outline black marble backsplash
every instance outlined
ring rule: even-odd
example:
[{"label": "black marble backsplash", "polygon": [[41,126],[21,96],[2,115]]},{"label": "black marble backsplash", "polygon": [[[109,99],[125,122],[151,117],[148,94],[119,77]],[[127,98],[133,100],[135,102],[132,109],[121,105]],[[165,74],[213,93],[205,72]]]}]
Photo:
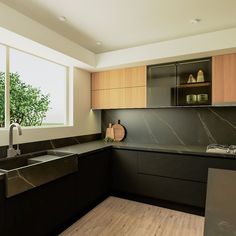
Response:
[{"label": "black marble backsplash", "polygon": [[114,123],[119,119],[121,120],[121,124],[124,125],[127,131],[125,142],[157,144],[166,145],[207,145],[211,143],[226,144],[236,144],[236,107],[210,107],[186,108],[183,107],[179,108],[144,109],[102,110],[102,127],[103,135],[104,137],[106,128],[110,122]]},{"label": "black marble backsplash", "polygon": [[[101,133],[97,133],[97,134],[86,135],[80,136],[63,138],[59,139],[48,140],[35,142],[20,144],[19,149],[20,147],[21,153],[21,154],[25,154],[44,150],[48,150],[62,147],[77,144],[92,141],[96,140],[101,139]],[[8,146],[1,146],[0,149],[0,158],[6,157],[7,156],[7,152]]]}]

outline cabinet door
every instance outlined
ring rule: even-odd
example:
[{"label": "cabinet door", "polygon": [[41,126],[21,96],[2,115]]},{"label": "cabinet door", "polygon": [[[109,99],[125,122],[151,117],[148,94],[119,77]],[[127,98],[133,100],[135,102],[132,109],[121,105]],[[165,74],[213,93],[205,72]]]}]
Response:
[{"label": "cabinet door", "polygon": [[123,150],[112,150],[112,169],[111,174],[112,172],[111,183],[111,188],[113,192],[121,192],[137,194],[138,192],[138,188],[139,184],[138,184],[137,163],[137,152],[135,151]]},{"label": "cabinet door", "polygon": [[155,176],[149,175],[139,174],[139,181],[140,187],[142,191],[141,195],[143,196],[150,197],[156,199],[160,199],[180,203],[205,208],[206,190],[206,183],[195,182],[178,179]]},{"label": "cabinet door", "polygon": [[125,87],[127,87],[146,86],[146,66],[140,66],[138,67],[126,68],[125,71]]},{"label": "cabinet door", "polygon": [[108,195],[109,191],[110,171],[110,160],[111,162],[110,154],[110,150],[99,152],[87,156],[79,157],[78,160],[78,173],[76,186],[77,196],[77,208],[79,212],[83,212],[95,204],[100,200]]},{"label": "cabinet door", "polygon": [[7,235],[15,236],[22,235],[32,235],[36,236],[47,235],[56,235],[64,229],[76,215],[76,206],[75,181],[76,179],[74,173],[57,180],[9,198],[5,202],[5,224]]},{"label": "cabinet door", "polygon": [[227,54],[229,55],[225,55],[217,56],[213,57],[213,71],[212,88],[213,104],[234,103],[236,103],[236,54]]},{"label": "cabinet door", "polygon": [[111,89],[118,88],[123,88],[125,85],[125,69],[119,69],[117,70],[112,70],[108,72],[110,72],[109,76],[110,80],[110,84],[109,88]]},{"label": "cabinet door", "polygon": [[204,157],[202,156],[195,156],[183,154],[170,154],[166,153],[146,152],[138,152],[138,169],[139,173],[149,175],[174,178],[179,179],[201,182],[206,183],[207,181],[208,169],[211,168],[227,169],[236,170],[236,163],[234,159]]},{"label": "cabinet door", "polygon": [[110,85],[110,81],[109,76],[110,78],[110,72],[108,71],[104,71],[102,72],[98,72],[92,73],[91,78],[92,76],[92,90],[109,89]]},{"label": "cabinet door", "polygon": [[168,64],[166,65],[157,65],[148,67],[148,80],[147,84],[148,98],[148,107],[172,106],[176,105],[175,96],[176,98],[176,65],[174,64]]},{"label": "cabinet door", "polygon": [[109,109],[110,107],[110,91],[109,89],[107,90],[96,90],[92,91],[92,108],[95,109]]},{"label": "cabinet door", "polygon": [[125,107],[128,108],[145,108],[146,106],[146,87],[133,87],[131,88],[125,88]]},{"label": "cabinet door", "polygon": [[125,96],[124,98],[125,90],[122,88],[119,88],[115,89],[111,89],[110,92],[110,108],[124,108],[125,106]]}]

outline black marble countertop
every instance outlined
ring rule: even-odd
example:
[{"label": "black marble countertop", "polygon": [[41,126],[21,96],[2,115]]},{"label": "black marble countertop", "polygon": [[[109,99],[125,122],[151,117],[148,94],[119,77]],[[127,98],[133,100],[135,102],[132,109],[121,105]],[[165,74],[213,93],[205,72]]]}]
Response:
[{"label": "black marble countertop", "polygon": [[101,150],[107,149],[113,146],[113,143],[106,143],[102,140],[97,140],[99,141],[93,141],[85,143],[72,145],[59,148],[55,149],[58,151],[66,152],[71,153],[75,153],[79,155],[82,155],[94,152]]},{"label": "black marble countertop", "polygon": [[56,149],[59,151],[74,153],[81,155],[101,150],[111,147],[118,149],[125,149],[132,150],[147,151],[162,152],[169,153],[184,154],[188,154],[200,156],[212,157],[225,158],[236,159],[236,155],[225,154],[211,153],[206,153],[206,146],[202,146],[188,145],[189,146],[181,145],[169,145],[147,144],[134,143],[120,142],[106,143],[102,140],[97,140],[99,141],[94,141],[86,143],[73,145],[60,148]]},{"label": "black marble countertop", "polygon": [[[210,153],[206,153],[206,146],[188,145],[169,145],[147,144],[134,143],[120,142],[106,143],[102,140],[96,140],[98,141],[93,141],[85,143],[72,145],[54,149],[55,150],[61,151],[69,153],[77,154],[80,156],[86,155],[95,152],[111,148],[112,147],[116,149],[122,149],[133,150],[157,152],[170,153],[180,154],[201,156],[217,158],[225,158],[236,159],[236,155],[224,154]],[[0,173],[0,180],[5,178],[4,177],[4,173]]]}]

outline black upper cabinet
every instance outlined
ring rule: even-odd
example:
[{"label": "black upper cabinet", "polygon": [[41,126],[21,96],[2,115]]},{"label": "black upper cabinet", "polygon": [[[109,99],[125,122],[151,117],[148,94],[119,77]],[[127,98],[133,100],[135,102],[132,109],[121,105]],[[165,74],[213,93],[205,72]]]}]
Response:
[{"label": "black upper cabinet", "polygon": [[212,73],[211,58],[204,58],[195,60],[178,62],[170,64],[153,65],[148,67],[148,79],[147,86],[148,84],[147,98],[148,108],[154,107],[177,106],[190,106],[211,105],[212,99],[212,85],[211,87]]},{"label": "black upper cabinet", "polygon": [[176,95],[176,65],[174,64],[166,64],[164,65],[157,65],[148,67],[148,89],[147,93],[148,99],[147,98],[148,103],[148,107],[165,106],[175,106],[176,104],[176,99],[175,101]]},{"label": "black upper cabinet", "polygon": [[[211,59],[207,58],[205,59],[197,60],[182,62],[177,63],[177,97],[176,101],[178,106],[183,106],[206,105],[211,105],[211,94],[212,88],[211,83],[212,77],[212,73]],[[193,82],[190,81],[192,77]]]}]

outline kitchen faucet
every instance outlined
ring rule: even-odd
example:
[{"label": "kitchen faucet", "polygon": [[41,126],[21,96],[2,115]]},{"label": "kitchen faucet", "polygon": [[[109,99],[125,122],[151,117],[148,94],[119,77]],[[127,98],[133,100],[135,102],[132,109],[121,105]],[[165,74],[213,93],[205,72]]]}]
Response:
[{"label": "kitchen faucet", "polygon": [[18,132],[18,135],[22,135],[22,133],[21,126],[17,123],[12,123],[9,128],[9,147],[7,151],[7,157],[13,157],[17,155],[20,155],[20,151],[18,143],[17,145],[17,149],[14,149],[13,146],[13,128],[16,127]]}]

